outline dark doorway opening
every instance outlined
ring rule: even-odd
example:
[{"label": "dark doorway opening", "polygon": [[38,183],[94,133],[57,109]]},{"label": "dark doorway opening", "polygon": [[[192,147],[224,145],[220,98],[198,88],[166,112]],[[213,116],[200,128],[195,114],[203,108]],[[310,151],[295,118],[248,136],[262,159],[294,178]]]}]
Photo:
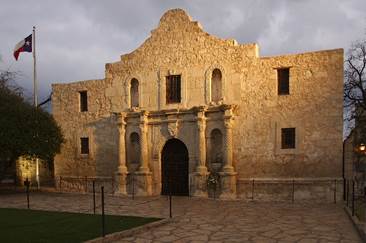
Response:
[{"label": "dark doorway opening", "polygon": [[163,147],[162,154],[162,195],[169,195],[170,190],[172,195],[187,196],[189,195],[189,179],[188,181],[189,173],[189,161],[188,152],[187,148],[183,142],[177,139],[169,139]]}]

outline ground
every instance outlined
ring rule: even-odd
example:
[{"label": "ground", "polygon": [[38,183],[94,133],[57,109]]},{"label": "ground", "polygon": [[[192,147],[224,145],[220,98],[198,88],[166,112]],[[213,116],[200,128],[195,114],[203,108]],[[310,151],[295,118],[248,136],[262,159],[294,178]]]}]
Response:
[{"label": "ground", "polygon": [[[341,203],[336,204],[326,203],[318,204],[314,203],[264,202],[224,201],[183,197],[173,197],[173,221],[169,223],[121,240],[121,242],[259,242],[362,242],[344,211]],[[111,196],[106,196],[106,210],[109,214],[132,215],[169,218],[169,201],[167,197],[139,198],[134,199]],[[31,208],[35,209],[80,212],[92,212],[93,206],[92,195],[88,194],[31,193]],[[23,193],[0,195],[0,207],[7,207],[26,208],[26,198]],[[97,194],[97,206],[100,205],[100,196]],[[100,212],[100,206],[96,211]]]}]

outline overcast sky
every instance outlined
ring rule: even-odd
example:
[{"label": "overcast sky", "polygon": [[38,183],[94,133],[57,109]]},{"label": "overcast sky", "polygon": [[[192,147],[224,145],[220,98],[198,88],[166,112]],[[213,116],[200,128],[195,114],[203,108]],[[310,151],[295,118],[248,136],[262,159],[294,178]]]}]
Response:
[{"label": "overcast sky", "polygon": [[36,25],[37,58],[40,101],[50,94],[51,83],[64,83],[80,80],[104,78],[104,63],[119,61],[121,54],[133,51],[150,35],[150,31],[157,27],[160,18],[165,11],[172,8],[184,8],[194,20],[200,22],[206,32],[222,38],[234,38],[240,43],[258,43],[260,47],[260,55],[275,55],[304,52],[323,49],[344,48],[346,51],[352,42],[366,37],[366,0],[299,0],[277,1],[243,0],[232,1],[206,0],[135,0],[131,1],[117,0],[104,1],[98,0],[73,1],[69,0],[55,1],[38,0],[36,1],[0,0],[0,70],[20,71],[21,75],[17,82],[27,90],[26,94],[32,97],[32,57],[30,53],[22,53],[18,61],[14,60],[12,53],[15,45],[32,32],[32,26]]}]

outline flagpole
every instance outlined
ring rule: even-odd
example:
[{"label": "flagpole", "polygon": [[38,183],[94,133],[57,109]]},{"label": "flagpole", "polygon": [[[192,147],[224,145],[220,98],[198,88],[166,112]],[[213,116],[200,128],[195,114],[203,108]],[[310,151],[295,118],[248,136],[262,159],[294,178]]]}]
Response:
[{"label": "flagpole", "polygon": [[[33,75],[34,93],[34,106],[36,110],[38,105],[37,92],[38,88],[37,83],[36,61],[36,38],[35,31],[36,27],[34,25],[33,27],[33,31],[32,35],[33,41],[32,39],[33,48],[32,46],[33,60],[33,65],[34,63],[33,71]],[[37,156],[36,161],[36,176],[37,188],[40,189],[39,170],[39,160]],[[38,123],[36,128],[37,130],[38,128]],[[35,111],[36,113],[37,115],[37,111]]]}]

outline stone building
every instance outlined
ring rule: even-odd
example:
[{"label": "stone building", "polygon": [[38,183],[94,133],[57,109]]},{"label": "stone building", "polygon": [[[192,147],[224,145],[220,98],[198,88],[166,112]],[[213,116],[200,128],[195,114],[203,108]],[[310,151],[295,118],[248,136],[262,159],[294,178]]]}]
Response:
[{"label": "stone building", "polygon": [[260,57],[258,44],[239,44],[234,40],[224,40],[208,34],[181,9],[166,11],[160,20],[158,27],[151,32],[151,36],[135,51],[121,56],[121,60],[105,65],[105,79],[81,81],[67,84],[52,84],[53,96],[52,100],[54,117],[61,126],[66,140],[59,155],[55,159],[55,176],[92,177],[115,177],[115,193],[130,194],[133,180],[134,192],[139,195],[152,195],[167,194],[170,190],[175,195],[209,196],[213,184],[217,197],[230,199],[235,198],[265,197],[288,198],[296,185],[296,198],[326,198],[332,196],[333,189],[342,189],[342,168],[343,50],[339,49],[270,57]]}]

